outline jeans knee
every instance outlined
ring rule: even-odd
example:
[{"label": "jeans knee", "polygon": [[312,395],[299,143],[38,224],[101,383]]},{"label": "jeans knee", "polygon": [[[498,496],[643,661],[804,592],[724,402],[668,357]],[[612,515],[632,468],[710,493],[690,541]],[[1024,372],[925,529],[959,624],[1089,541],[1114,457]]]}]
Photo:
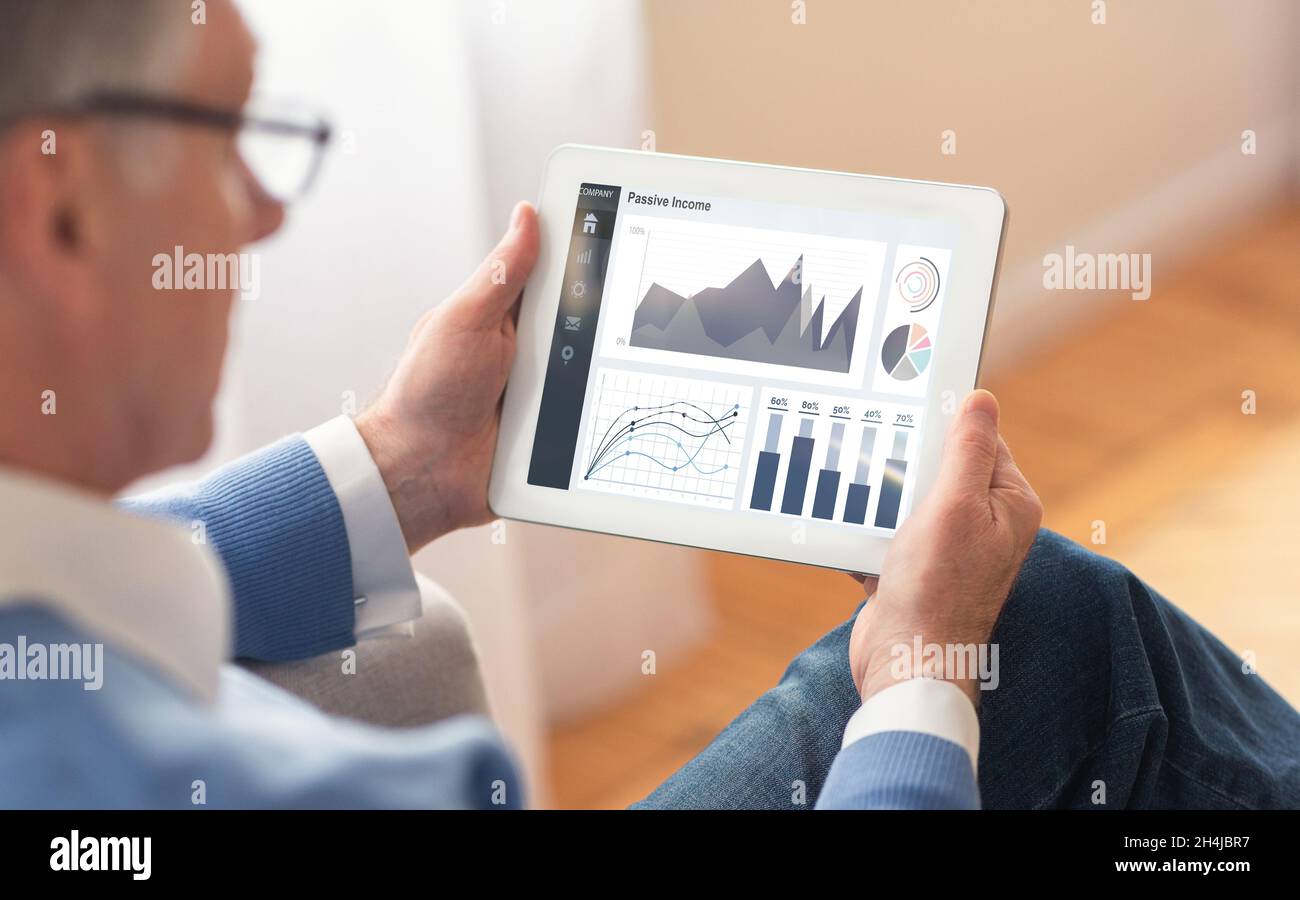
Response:
[{"label": "jeans knee", "polygon": [[1041,529],[1018,576],[991,638],[999,647],[1004,672],[1010,684],[1022,684],[1026,678],[1073,686],[1082,691],[1085,684],[1104,693],[1115,653],[1130,657],[1129,650],[1141,643],[1135,619],[1148,619],[1147,589],[1125,567],[1055,533]]},{"label": "jeans knee", "polygon": [[1012,589],[1012,598],[1057,608],[1059,612],[1079,613],[1082,609],[1095,616],[1119,612],[1127,616],[1131,613],[1135,590],[1142,584],[1122,563],[1100,555],[1061,535],[1041,528]]}]

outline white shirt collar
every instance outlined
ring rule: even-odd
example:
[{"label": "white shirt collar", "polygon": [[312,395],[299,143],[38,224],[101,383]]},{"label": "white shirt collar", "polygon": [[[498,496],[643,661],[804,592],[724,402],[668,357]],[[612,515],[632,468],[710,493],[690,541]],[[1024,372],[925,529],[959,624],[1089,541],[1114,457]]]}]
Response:
[{"label": "white shirt collar", "polygon": [[100,638],[156,667],[160,672],[205,700],[215,699],[221,662],[228,656],[231,616],[227,576],[214,551],[192,542],[189,529],[129,515],[94,495],[48,479],[0,466],[0,608],[31,602],[52,610]]}]

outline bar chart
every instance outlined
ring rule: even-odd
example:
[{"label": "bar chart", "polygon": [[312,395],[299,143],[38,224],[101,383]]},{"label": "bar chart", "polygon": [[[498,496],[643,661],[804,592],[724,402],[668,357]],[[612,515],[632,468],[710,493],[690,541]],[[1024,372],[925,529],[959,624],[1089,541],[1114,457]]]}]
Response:
[{"label": "bar chart", "polygon": [[786,477],[781,509],[784,514],[802,515],[814,443],[813,432],[814,420],[805,417],[800,420],[798,434],[794,437],[790,457],[789,470]]},{"label": "bar chart", "polygon": [[750,507],[757,510],[771,510],[778,468],[781,457],[778,449],[783,421],[782,415],[778,413],[769,416],[764,447],[757,455],[757,471],[752,481],[753,485],[751,496]]},{"label": "bar chart", "polygon": [[874,522],[877,527],[892,528],[896,527],[907,467],[906,452],[908,434],[904,431],[896,431],[894,435],[893,448],[885,463],[882,479],[879,503]]},{"label": "bar chart", "polygon": [[755,417],[764,440],[751,460],[748,476],[747,506],[750,510],[894,531],[905,517],[910,501],[909,461],[915,453],[921,407],[892,403],[874,403],[765,388]]},{"label": "bar chart", "polygon": [[861,430],[858,455],[855,467],[854,477],[848,488],[843,517],[844,522],[861,525],[865,524],[867,507],[871,498],[870,473],[872,456],[879,423],[868,424],[864,423]]},{"label": "bar chart", "polygon": [[838,467],[839,456],[845,428],[843,420],[832,423],[830,440],[826,452],[825,463],[819,472],[814,498],[812,512],[813,517],[828,520],[833,518],[840,478]]}]

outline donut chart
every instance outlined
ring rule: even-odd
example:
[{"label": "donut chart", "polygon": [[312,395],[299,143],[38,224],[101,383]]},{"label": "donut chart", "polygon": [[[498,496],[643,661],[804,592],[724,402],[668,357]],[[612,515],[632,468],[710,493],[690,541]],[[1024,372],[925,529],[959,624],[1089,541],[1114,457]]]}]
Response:
[{"label": "donut chart", "polygon": [[925,310],[934,302],[938,295],[940,287],[940,276],[937,266],[928,258],[920,257],[901,268],[897,274],[896,283],[900,296],[907,304],[910,312],[916,313]]},{"label": "donut chart", "polygon": [[933,352],[932,342],[928,333],[922,326],[913,324],[900,326],[889,332],[883,343],[881,353],[881,361],[884,368],[891,377],[900,381],[909,381],[918,377],[927,369]]}]

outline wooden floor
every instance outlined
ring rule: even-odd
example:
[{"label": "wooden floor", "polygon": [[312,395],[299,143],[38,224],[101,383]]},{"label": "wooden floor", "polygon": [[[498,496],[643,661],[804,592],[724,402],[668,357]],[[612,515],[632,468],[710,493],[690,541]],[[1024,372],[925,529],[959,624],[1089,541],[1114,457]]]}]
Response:
[{"label": "wooden floor", "polygon": [[[1003,431],[1013,452],[1045,502],[1047,526],[1120,560],[1243,654],[1249,653],[1258,672],[1295,705],[1300,701],[1300,488],[1300,210],[1286,210],[1164,280],[1158,270],[1149,301],[1106,296],[1107,316],[986,384],[1002,400]],[[860,598],[858,586],[842,574],[721,554],[707,554],[719,627],[709,642],[601,714],[555,729],[549,745],[551,802],[559,807],[622,807],[642,797],[701,748],[760,693],[775,682],[792,656],[848,616]],[[1092,545],[1093,522],[1105,521],[1106,545]],[[1256,415],[1243,414],[1243,391],[1255,391]]]}]

